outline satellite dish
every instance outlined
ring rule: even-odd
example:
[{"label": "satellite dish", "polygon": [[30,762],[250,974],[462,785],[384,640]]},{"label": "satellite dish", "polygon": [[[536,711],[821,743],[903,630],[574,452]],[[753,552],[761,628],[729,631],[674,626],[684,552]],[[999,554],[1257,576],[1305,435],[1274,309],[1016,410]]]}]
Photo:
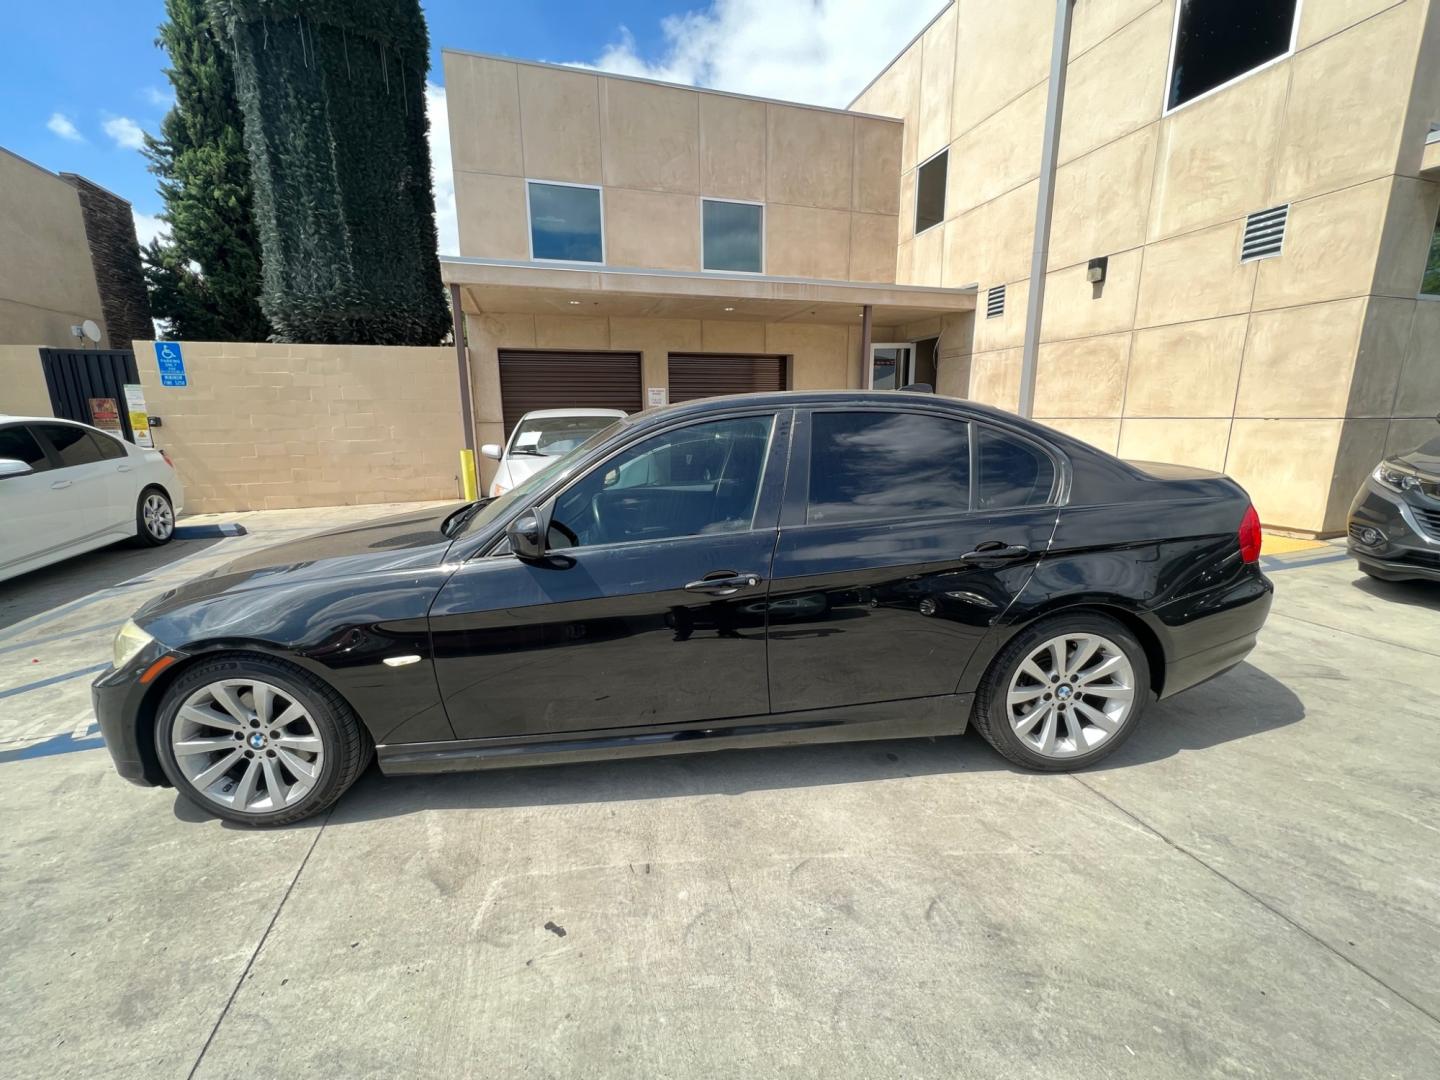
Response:
[{"label": "satellite dish", "polygon": [[101,339],[101,332],[97,323],[90,319],[85,319],[80,326],[81,331],[84,337],[93,343],[99,343]]}]

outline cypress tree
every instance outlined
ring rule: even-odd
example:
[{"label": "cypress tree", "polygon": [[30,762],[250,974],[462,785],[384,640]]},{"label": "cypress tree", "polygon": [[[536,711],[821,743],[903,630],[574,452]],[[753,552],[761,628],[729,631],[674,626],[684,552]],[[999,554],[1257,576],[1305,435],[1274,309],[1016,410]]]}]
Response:
[{"label": "cypress tree", "polygon": [[160,27],[157,43],[168,52],[172,65],[166,73],[175,91],[176,103],[162,121],[159,138],[146,135],[146,152],[166,207],[160,217],[170,225],[169,241],[152,241],[142,253],[154,316],[167,322],[173,336],[201,340],[266,340],[271,330],[260,306],[261,266],[259,241],[253,222],[250,166],[243,139],[243,118],[235,95],[234,78],[229,56],[215,32],[204,0],[166,0],[167,22]]},{"label": "cypress tree", "polygon": [[231,50],[255,188],[255,216],[263,251],[262,305],[279,341],[435,345],[449,329],[449,315],[439,274],[424,92],[429,62],[427,33],[418,0],[210,0],[210,9]]}]

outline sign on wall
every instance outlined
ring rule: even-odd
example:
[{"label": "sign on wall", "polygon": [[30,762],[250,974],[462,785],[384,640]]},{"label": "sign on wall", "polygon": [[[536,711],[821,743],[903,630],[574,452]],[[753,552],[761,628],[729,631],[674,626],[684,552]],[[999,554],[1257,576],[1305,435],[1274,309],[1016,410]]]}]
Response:
[{"label": "sign on wall", "polygon": [[188,383],[181,346],[178,342],[155,341],[154,345],[162,386],[186,387]]},{"label": "sign on wall", "polygon": [[123,439],[124,433],[120,420],[116,398],[88,398],[91,421],[93,426]]},{"label": "sign on wall", "polygon": [[125,384],[123,388],[126,401],[126,409],[136,445],[152,449],[154,445],[149,425],[148,415],[142,386],[135,384]]},{"label": "sign on wall", "polygon": [[663,406],[667,404],[667,387],[649,387],[647,390],[647,406],[652,407]]}]

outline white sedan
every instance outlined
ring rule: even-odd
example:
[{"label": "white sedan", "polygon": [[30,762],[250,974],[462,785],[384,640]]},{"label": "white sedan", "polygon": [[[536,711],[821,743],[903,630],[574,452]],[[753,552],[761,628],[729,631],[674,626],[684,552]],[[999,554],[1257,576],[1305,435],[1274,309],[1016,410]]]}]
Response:
[{"label": "white sedan", "polygon": [[167,543],[173,535],[176,516],[183,506],[183,487],[165,452],[138,447],[90,426],[59,419],[0,415],[0,581],[127,538],[149,546]]},{"label": "white sedan", "polygon": [[594,408],[537,410],[523,414],[502,451],[500,444],[486,444],[481,447],[482,454],[501,463],[488,493],[493,497],[498,497],[547,465],[550,461],[567,453],[626,415],[623,410]]}]

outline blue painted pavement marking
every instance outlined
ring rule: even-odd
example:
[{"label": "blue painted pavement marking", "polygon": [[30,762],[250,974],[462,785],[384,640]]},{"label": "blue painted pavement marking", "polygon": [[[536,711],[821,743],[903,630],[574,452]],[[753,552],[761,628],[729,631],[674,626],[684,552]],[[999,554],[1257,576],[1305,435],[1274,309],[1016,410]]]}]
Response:
[{"label": "blue painted pavement marking", "polygon": [[12,697],[64,681],[99,672],[111,666],[108,662],[57,675],[31,683],[8,689],[0,690],[0,699]]},{"label": "blue painted pavement marking", "polygon": [[[1312,567],[1331,563],[1352,558],[1348,553],[1338,553],[1304,561],[1272,562],[1264,562],[1263,569],[1268,573],[1284,570]],[[1267,559],[1275,559],[1275,556],[1268,556]]]},{"label": "blue painted pavement marking", "polygon": [[98,726],[92,724],[83,737],[77,739],[72,733],[64,733],[19,749],[0,750],[0,763],[38,758],[101,748],[105,745],[103,740],[98,734]]},{"label": "blue painted pavement marking", "polygon": [[108,622],[86,626],[67,632],[34,639],[11,645],[0,646],[0,654],[29,650],[53,642],[66,640],[102,630],[112,630],[117,629],[122,625],[124,620],[114,620]]},{"label": "blue painted pavement marking", "polygon": [[244,526],[237,523],[223,523],[221,524],[210,524],[177,526],[174,530],[173,534],[176,539],[185,540],[221,537],[230,537],[247,535],[247,531]]}]

